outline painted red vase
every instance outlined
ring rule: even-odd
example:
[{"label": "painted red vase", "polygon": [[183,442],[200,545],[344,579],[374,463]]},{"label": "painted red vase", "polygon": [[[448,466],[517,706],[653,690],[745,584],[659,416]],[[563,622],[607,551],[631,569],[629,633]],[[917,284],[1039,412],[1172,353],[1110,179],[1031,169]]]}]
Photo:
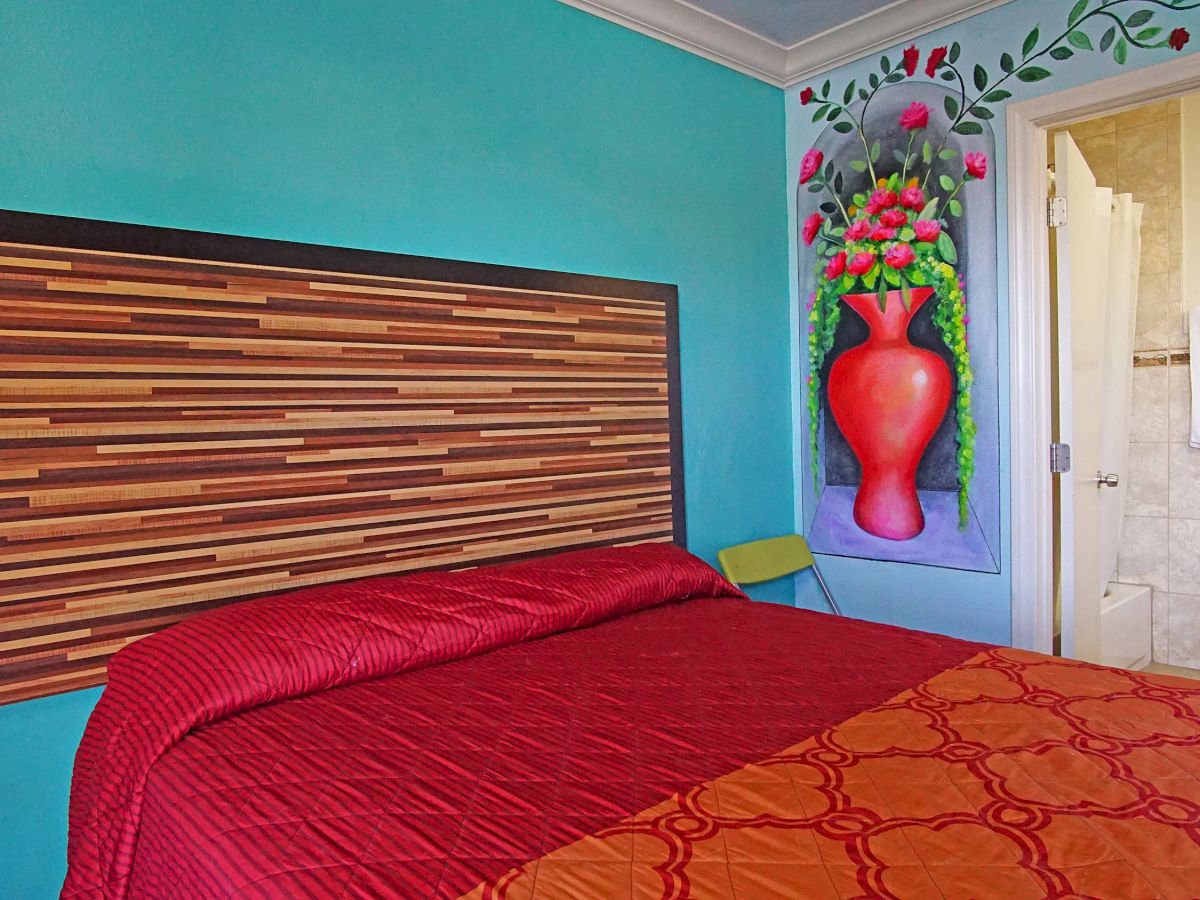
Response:
[{"label": "painted red vase", "polygon": [[834,417],[861,466],[862,477],[854,503],[854,521],[867,533],[893,540],[905,540],[920,534],[925,525],[916,487],[916,473],[921,457],[947,411],[952,389],[951,372],[943,359],[928,350],[911,345],[906,332],[913,316],[932,294],[932,288],[912,288],[910,309],[905,308],[900,291],[888,291],[884,310],[879,309],[878,294],[846,294],[841,299],[864,319],[871,331],[865,342],[844,352],[833,364],[828,381],[829,404]]}]

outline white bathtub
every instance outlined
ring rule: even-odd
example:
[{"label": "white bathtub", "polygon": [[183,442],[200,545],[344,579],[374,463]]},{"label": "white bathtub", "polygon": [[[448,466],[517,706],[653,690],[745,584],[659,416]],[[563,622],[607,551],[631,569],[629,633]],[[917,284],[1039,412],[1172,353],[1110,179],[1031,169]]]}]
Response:
[{"label": "white bathtub", "polygon": [[1129,669],[1142,669],[1152,660],[1152,590],[1149,586],[1111,582],[1102,601],[1101,614],[1101,662],[1106,665]]}]

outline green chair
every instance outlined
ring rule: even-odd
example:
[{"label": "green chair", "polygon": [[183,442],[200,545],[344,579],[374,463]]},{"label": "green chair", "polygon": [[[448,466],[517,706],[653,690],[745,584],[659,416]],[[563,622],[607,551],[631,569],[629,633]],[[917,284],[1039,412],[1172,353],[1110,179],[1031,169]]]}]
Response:
[{"label": "green chair", "polygon": [[718,560],[725,577],[735,585],[752,584],[768,581],[811,568],[834,614],[842,614],[819,571],[812,553],[803,537],[794,534],[750,542],[723,549],[718,552]]}]

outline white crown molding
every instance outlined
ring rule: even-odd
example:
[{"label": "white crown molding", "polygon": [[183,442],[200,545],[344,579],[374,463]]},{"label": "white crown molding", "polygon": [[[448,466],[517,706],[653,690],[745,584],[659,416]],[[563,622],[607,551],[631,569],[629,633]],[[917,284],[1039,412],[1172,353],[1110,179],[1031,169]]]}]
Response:
[{"label": "white crown molding", "polygon": [[895,0],[887,6],[802,41],[787,49],[785,68],[780,79],[786,88],[825,71],[856,60],[1007,3],[1012,0]]},{"label": "white crown molding", "polygon": [[685,50],[778,87],[788,87],[817,74],[1006,3],[1012,0],[895,0],[886,6],[786,48],[779,44],[681,0],[559,0],[561,2]]},{"label": "white crown molding", "polygon": [[559,0],[561,2],[677,47],[771,84],[782,87],[787,55],[786,48],[723,19],[699,9],[681,0]]}]

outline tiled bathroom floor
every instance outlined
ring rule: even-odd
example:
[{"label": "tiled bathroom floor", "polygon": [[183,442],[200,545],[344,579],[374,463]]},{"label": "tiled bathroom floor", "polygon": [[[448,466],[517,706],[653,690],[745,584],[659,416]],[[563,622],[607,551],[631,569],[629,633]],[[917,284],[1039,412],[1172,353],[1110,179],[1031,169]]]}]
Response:
[{"label": "tiled bathroom floor", "polygon": [[1149,663],[1142,671],[1153,674],[1158,674],[1169,675],[1177,677],[1200,680],[1200,669],[1196,669],[1177,666],[1173,666],[1159,663]]}]

